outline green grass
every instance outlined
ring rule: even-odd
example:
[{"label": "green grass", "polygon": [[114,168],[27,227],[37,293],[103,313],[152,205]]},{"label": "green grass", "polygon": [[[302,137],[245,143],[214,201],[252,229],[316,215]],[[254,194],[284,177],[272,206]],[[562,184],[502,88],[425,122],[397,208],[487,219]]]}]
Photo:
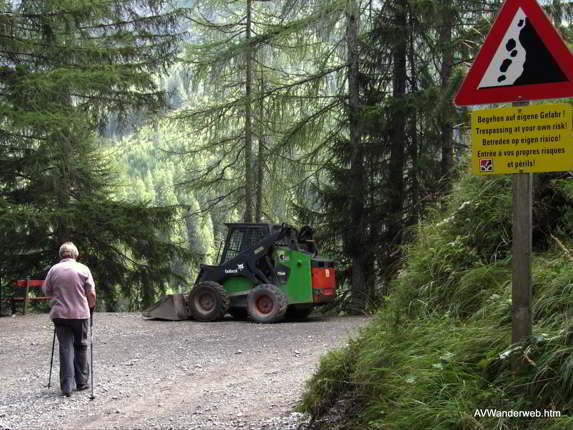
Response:
[{"label": "green grass", "polygon": [[[345,428],[397,430],[434,429],[455,430],[494,429],[573,429],[573,261],[567,250],[573,247],[566,239],[572,231],[573,188],[566,180],[545,176],[535,185],[540,191],[535,200],[541,204],[533,209],[536,214],[533,273],[534,289],[534,335],[523,344],[511,345],[511,186],[506,177],[467,177],[456,186],[447,213],[432,213],[416,230],[416,241],[406,247],[406,258],[402,271],[392,286],[392,294],[371,324],[345,348],[332,352],[324,357],[317,372],[309,382],[301,403],[301,409],[322,417],[340,399],[351,399],[345,403],[353,412],[345,414]],[[502,411],[558,410],[563,416],[556,418],[479,417],[475,412],[487,409]],[[517,373],[512,370],[515,361],[525,363]]]}]

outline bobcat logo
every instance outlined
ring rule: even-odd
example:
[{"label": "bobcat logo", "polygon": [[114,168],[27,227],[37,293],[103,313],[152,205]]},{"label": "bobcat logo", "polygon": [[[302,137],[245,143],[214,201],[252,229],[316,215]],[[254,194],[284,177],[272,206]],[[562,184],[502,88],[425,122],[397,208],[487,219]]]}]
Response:
[{"label": "bobcat logo", "polygon": [[240,271],[244,270],[244,263],[242,264],[238,264],[236,269],[225,269],[225,273],[228,274],[236,274]]}]

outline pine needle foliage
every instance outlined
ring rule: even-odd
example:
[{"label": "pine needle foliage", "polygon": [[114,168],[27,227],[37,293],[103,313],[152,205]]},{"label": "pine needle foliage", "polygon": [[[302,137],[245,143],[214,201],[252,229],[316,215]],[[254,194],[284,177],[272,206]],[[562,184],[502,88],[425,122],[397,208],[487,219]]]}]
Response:
[{"label": "pine needle foliage", "polygon": [[[571,304],[573,300],[573,243],[569,241],[573,206],[571,180],[568,174],[549,174],[536,176],[534,208],[533,310],[534,314],[533,336],[519,344],[511,344],[511,186],[509,178],[502,176],[484,177],[465,175],[455,184],[445,213],[437,209],[415,227],[416,240],[406,247],[404,268],[392,285],[392,293],[372,323],[344,349],[333,352],[324,358],[318,371],[309,383],[300,408],[315,415],[313,429],[452,429],[475,430],[562,429],[573,428],[573,332]],[[542,414],[560,412],[560,417],[516,417],[508,415],[508,411],[538,411]],[[525,363],[520,372],[514,372],[512,364],[516,360]],[[341,416],[336,427],[326,417],[330,414]]]},{"label": "pine needle foliage", "polygon": [[241,2],[208,1],[195,3],[191,17],[196,35],[186,46],[184,61],[192,77],[192,88],[195,96],[189,107],[177,112],[173,117],[193,131],[195,137],[183,151],[187,154],[200,154],[208,158],[216,155],[217,161],[187,175],[186,185],[194,190],[207,189],[215,191],[220,197],[217,206],[226,205],[244,213],[244,219],[251,219],[251,205],[255,208],[253,220],[285,221],[291,214],[289,204],[304,193],[295,188],[306,181],[322,162],[317,159],[321,136],[330,134],[332,122],[325,118],[340,111],[342,103],[333,93],[334,83],[340,79],[338,75],[344,67],[340,54],[341,17],[344,13],[346,0],[273,2],[253,0]]},{"label": "pine needle foliage", "polygon": [[133,112],[158,112],[164,105],[164,95],[155,84],[155,75],[174,61],[180,38],[176,25],[183,12],[162,0],[23,0],[0,3],[0,165],[0,282],[5,283],[25,277],[42,278],[58,257],[57,251],[62,242],[70,240],[77,244],[83,261],[90,265],[107,310],[114,310],[121,294],[129,298],[134,310],[151,303],[158,292],[163,290],[172,275],[169,264],[170,258],[187,258],[187,250],[167,241],[174,216],[173,210],[151,208],[141,204],[115,203],[111,198],[113,179],[109,161],[99,151],[96,132],[111,113],[125,119]]}]

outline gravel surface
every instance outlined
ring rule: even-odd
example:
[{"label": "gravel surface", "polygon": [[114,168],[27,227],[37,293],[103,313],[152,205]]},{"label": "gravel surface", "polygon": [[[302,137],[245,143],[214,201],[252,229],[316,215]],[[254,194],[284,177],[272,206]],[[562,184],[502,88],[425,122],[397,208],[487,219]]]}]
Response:
[{"label": "gravel surface", "polygon": [[306,381],[317,367],[321,354],[346,343],[369,319],[360,317],[331,317],[311,316],[308,321],[265,325],[229,320],[216,323],[201,323],[193,321],[175,322],[144,320],[139,313],[95,313],[94,318],[94,400],[90,400],[90,390],[73,393],[71,398],[62,397],[59,390],[57,340],[51,388],[47,388],[49,373],[53,326],[46,315],[32,315],[0,318],[0,430],[31,429],[152,429],[221,430],[225,429],[294,430],[309,418],[293,411]]}]

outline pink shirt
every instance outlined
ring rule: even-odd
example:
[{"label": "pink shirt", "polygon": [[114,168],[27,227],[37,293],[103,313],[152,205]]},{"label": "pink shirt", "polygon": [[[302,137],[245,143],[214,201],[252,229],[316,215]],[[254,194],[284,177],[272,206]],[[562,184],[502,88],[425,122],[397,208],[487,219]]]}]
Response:
[{"label": "pink shirt", "polygon": [[52,297],[52,305],[50,315],[51,319],[59,318],[66,319],[88,319],[90,315],[86,292],[95,290],[95,283],[88,267],[71,258],[64,258],[50,269],[46,277],[42,289],[45,294]]}]

